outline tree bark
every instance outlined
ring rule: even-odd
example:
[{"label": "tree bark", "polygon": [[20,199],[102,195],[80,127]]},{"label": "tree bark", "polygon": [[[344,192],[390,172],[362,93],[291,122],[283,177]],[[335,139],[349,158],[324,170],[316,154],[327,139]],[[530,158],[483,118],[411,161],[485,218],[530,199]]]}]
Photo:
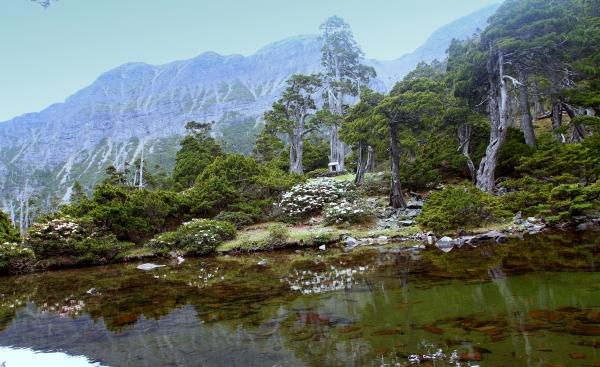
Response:
[{"label": "tree bark", "polygon": [[391,164],[392,178],[391,182],[390,199],[389,205],[396,209],[401,208],[405,209],[406,205],[405,201],[403,197],[400,179],[399,168],[399,161],[400,155],[399,148],[397,140],[397,123],[390,123],[390,144]]},{"label": "tree bark", "polygon": [[[571,137],[572,142],[582,142],[585,137],[585,131],[582,125],[577,123],[571,123],[573,128],[572,135],[572,139]],[[583,115],[584,111],[579,111],[567,103],[563,102],[563,106],[569,116],[571,120],[582,115]]]},{"label": "tree bark", "polygon": [[364,144],[365,146],[364,140],[359,140],[358,143],[358,155],[357,168],[355,177],[354,182],[357,184],[361,184],[363,181],[364,176],[367,164],[367,161],[364,153],[365,149]]},{"label": "tree bark", "polygon": [[469,154],[470,144],[472,133],[472,126],[460,123],[458,128],[459,144],[459,150],[461,150],[463,155],[467,158],[467,163],[472,179],[473,186],[477,184],[477,172],[475,168],[474,164]]},{"label": "tree bark", "polygon": [[[552,119],[552,131],[562,126],[562,102],[557,96],[551,96]],[[564,136],[560,133],[555,133],[554,135],[562,144],[565,141]]]},{"label": "tree bark", "polygon": [[289,168],[290,173],[295,173],[302,174],[303,172],[302,162],[303,154],[303,143],[301,134],[295,134],[290,136],[290,170]]},{"label": "tree bark", "polygon": [[367,150],[368,152],[367,160],[366,169],[365,168],[366,173],[373,173],[375,170],[374,153],[374,149],[372,146],[368,146]]},{"label": "tree bark", "polygon": [[[489,99],[490,119],[491,121],[490,142],[486,149],[486,155],[482,158],[477,175],[477,187],[483,191],[491,193],[495,190],[495,170],[497,163],[499,154],[504,144],[506,137],[508,121],[508,98],[508,89],[504,73],[504,55],[500,50],[496,53],[498,57],[496,61],[493,54],[490,54],[488,62],[488,70],[490,82]],[[500,97],[498,97],[496,83],[497,79],[500,91]]]},{"label": "tree bark", "polygon": [[519,82],[521,83],[519,86],[519,97],[521,113],[520,125],[520,129],[523,131],[525,139],[527,145],[531,147],[537,148],[537,143],[533,126],[532,118],[529,106],[529,94],[527,86],[525,82],[527,78],[527,76],[524,70],[521,69],[518,71],[519,75]]}]

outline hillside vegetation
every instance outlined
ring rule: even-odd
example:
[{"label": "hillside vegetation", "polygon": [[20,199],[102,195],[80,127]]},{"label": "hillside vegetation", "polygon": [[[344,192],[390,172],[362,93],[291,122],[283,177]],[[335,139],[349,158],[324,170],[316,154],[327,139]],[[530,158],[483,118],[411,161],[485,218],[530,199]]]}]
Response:
[{"label": "hillside vegetation", "polygon": [[[367,88],[376,71],[362,63],[363,54],[344,19],[334,16],[323,22],[322,70],[315,74],[290,76],[278,101],[264,112],[265,127],[255,140],[252,157],[227,153],[210,134],[211,124],[191,121],[186,125],[187,135],[180,143],[173,174],[154,175],[142,158],[125,167],[107,166],[105,180],[96,186],[89,197],[80,185],[74,186],[71,203],[45,215],[25,233],[21,242],[12,229],[3,230],[2,254],[14,254],[10,261],[0,263],[0,271],[12,272],[30,268],[104,263],[142,256],[202,255],[235,238],[238,230],[267,223],[263,237],[246,237],[229,248],[246,249],[274,248],[294,244],[314,246],[336,241],[336,228],[350,228],[367,233],[376,229],[376,216],[403,220],[413,234],[425,229],[439,234],[491,225],[511,225],[513,217],[533,217],[549,226],[569,226],[597,219],[600,196],[599,80],[600,1],[582,0],[574,1],[506,0],[484,30],[465,41],[452,41],[445,60],[420,64],[385,95]],[[316,225],[330,230],[305,234],[293,240],[287,224]],[[409,214],[409,198],[428,197],[419,213]],[[316,178],[352,172],[351,180]],[[336,169],[329,173],[328,163]],[[324,104],[314,103],[317,96]]]}]

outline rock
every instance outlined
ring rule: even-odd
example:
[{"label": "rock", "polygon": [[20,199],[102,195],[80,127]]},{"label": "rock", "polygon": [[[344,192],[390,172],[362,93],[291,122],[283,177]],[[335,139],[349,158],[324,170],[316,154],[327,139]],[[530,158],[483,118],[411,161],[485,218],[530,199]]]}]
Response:
[{"label": "rock", "polygon": [[180,264],[186,260],[181,256],[177,256],[177,264]]},{"label": "rock", "polygon": [[355,247],[359,245],[359,241],[352,237],[348,237],[345,239],[345,243],[347,247]]},{"label": "rock", "polygon": [[518,211],[513,218],[513,222],[519,221],[519,223],[522,219],[522,215],[521,211]]},{"label": "rock", "polygon": [[530,223],[536,223],[539,221],[534,217],[528,217],[527,220]]},{"label": "rock", "polygon": [[408,210],[405,215],[410,218],[413,218],[419,215],[421,211],[416,209],[410,209],[412,210]]},{"label": "rock", "polygon": [[136,268],[142,270],[151,270],[157,268],[167,266],[165,265],[158,265],[150,263],[146,263],[141,265],[140,265]]},{"label": "rock", "polygon": [[267,261],[264,259],[260,261],[259,260],[258,265],[264,266],[267,265]]},{"label": "rock", "polygon": [[407,204],[407,208],[410,209],[420,209],[424,206],[424,202],[419,200],[414,199],[410,199]]},{"label": "rock", "polygon": [[416,224],[417,223],[413,220],[402,220],[398,221],[398,224],[404,226],[412,226]]},{"label": "rock", "polygon": [[491,231],[484,234],[477,235],[476,238],[481,241],[486,240],[493,239],[500,243],[504,243],[508,241],[509,240],[507,236],[503,233],[496,231]]},{"label": "rock", "polygon": [[99,293],[99,291],[94,287],[93,287],[86,292],[88,294],[95,295]]},{"label": "rock", "polygon": [[326,250],[326,246],[324,245],[322,245],[317,248],[320,250]]},{"label": "rock", "polygon": [[388,242],[388,237],[386,236],[380,236],[377,238],[377,242],[380,244],[387,244]]},{"label": "rock", "polygon": [[576,230],[588,230],[593,228],[596,226],[595,223],[591,222],[583,222],[585,223],[580,223],[576,228]]},{"label": "rock", "polygon": [[445,236],[444,236],[435,243],[435,246],[441,250],[445,252],[449,252],[450,251],[454,248],[455,242],[452,238]]}]

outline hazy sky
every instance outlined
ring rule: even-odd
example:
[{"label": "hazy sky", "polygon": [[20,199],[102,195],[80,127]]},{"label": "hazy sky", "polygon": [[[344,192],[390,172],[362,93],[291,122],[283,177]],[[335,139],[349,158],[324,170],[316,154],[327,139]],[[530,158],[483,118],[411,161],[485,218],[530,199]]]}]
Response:
[{"label": "hazy sky", "polygon": [[413,51],[426,40],[431,33],[441,26],[499,0],[211,0],[58,0],[45,10],[39,5],[28,0],[0,0],[0,122],[24,113],[40,111],[52,103],[61,102],[70,95],[90,84],[102,73],[127,62],[142,62],[157,64],[192,58],[206,51],[213,51],[225,55],[236,53],[248,56],[270,43],[289,37],[304,34],[318,34],[320,24],[332,15],[339,15],[351,26],[356,41],[362,46],[367,58],[391,60]]}]

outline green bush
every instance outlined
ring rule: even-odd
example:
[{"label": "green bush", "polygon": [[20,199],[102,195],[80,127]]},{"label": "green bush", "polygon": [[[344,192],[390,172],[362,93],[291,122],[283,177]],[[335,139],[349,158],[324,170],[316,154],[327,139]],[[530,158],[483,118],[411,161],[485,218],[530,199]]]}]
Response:
[{"label": "green bush", "polygon": [[390,170],[385,172],[375,173],[367,173],[364,177],[362,182],[359,187],[360,191],[365,195],[388,195],[390,190],[391,174]]},{"label": "green bush", "polygon": [[533,216],[545,218],[549,222],[566,222],[570,221],[572,217],[592,213],[597,210],[600,199],[600,182],[585,186],[577,183],[573,184],[561,184],[557,185],[550,183],[545,183],[525,175],[522,179],[505,181],[502,185],[511,191],[502,198],[505,208],[513,212],[520,211],[526,216]]},{"label": "green bush", "polygon": [[280,247],[284,245],[287,241],[289,239],[290,231],[286,225],[282,223],[274,223],[268,226],[268,235],[267,240],[269,247],[274,248]]},{"label": "green bush", "polygon": [[193,204],[192,213],[205,215],[215,214],[221,211],[242,212],[247,213],[255,219],[262,219],[270,208],[272,203],[280,197],[283,191],[304,180],[302,176],[285,174],[280,171],[258,164],[254,159],[245,157],[239,154],[231,154],[225,158],[217,157],[213,163],[209,165],[197,179],[194,189],[187,192],[190,200]]},{"label": "green bush", "polygon": [[235,226],[228,222],[205,219],[193,219],[192,221],[183,223],[175,232],[167,232],[157,236],[146,244],[145,247],[153,251],[154,254],[165,256],[172,251],[193,255],[202,255],[213,251],[223,241],[235,238],[237,232]]},{"label": "green bush", "polygon": [[1,211],[0,212],[0,243],[9,242],[20,242],[21,240],[20,235],[17,229],[13,227],[13,226],[7,214]]},{"label": "green bush", "polygon": [[125,250],[124,245],[118,242],[116,236],[108,231],[105,227],[98,226],[90,219],[73,219],[69,217],[62,217],[47,222],[34,224],[24,237],[24,246],[32,249],[38,260],[60,257],[70,257],[72,265],[81,263],[92,264],[103,263],[111,260],[120,252]]},{"label": "green bush", "polygon": [[0,272],[5,273],[12,273],[17,272],[26,268],[35,260],[35,255],[32,250],[17,243],[11,242],[0,243]]},{"label": "green bush", "polygon": [[248,214],[241,212],[236,212],[222,211],[216,216],[215,216],[214,220],[223,221],[229,222],[235,226],[238,230],[244,227],[253,223],[254,221],[252,217]]},{"label": "green bush", "polygon": [[503,209],[499,200],[483,192],[474,186],[469,185],[467,186],[448,186],[442,191],[432,192],[428,198],[421,214],[415,219],[425,227],[437,230],[446,230],[457,229],[463,227],[476,227],[488,223],[495,222],[499,222],[504,218],[509,217],[511,213]]}]

